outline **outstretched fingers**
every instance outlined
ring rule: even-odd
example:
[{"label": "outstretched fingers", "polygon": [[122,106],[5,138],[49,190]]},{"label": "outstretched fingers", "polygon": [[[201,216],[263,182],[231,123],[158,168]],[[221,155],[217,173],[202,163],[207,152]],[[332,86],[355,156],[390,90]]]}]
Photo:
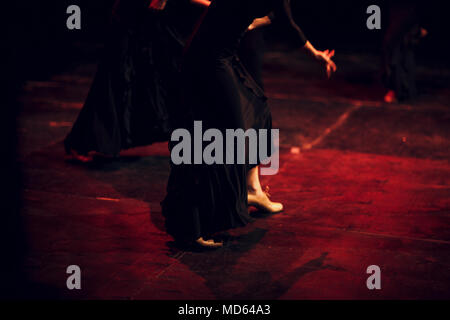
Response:
[{"label": "outstretched fingers", "polygon": [[328,58],[329,57],[330,58],[334,57],[335,53],[335,52],[334,48],[332,51],[326,50]]},{"label": "outstretched fingers", "polygon": [[325,50],[324,53],[325,54],[326,68],[328,78],[330,78],[332,74],[332,73],[336,72],[337,68],[335,63],[331,59],[335,54],[335,50],[329,51],[330,50]]}]

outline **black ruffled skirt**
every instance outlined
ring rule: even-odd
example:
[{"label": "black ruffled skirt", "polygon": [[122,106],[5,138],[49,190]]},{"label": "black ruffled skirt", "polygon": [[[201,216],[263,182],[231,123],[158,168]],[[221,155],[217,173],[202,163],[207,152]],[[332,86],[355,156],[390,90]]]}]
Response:
[{"label": "black ruffled skirt", "polygon": [[153,143],[159,141],[168,141],[170,129],[169,117],[171,111],[172,97],[178,85],[179,71],[183,44],[177,34],[166,22],[165,13],[149,11],[141,15],[135,23],[131,25],[118,22],[113,22],[96,75],[85,103],[71,131],[64,142],[67,153],[72,149],[82,154],[95,151],[108,155],[118,155],[120,150]]},{"label": "black ruffled skirt", "polygon": [[[166,219],[167,230],[175,239],[184,240],[192,240],[209,235],[216,232],[246,225],[251,219],[248,214],[247,201],[247,188],[246,179],[248,170],[255,165],[247,164],[232,164],[196,165],[190,164],[176,165],[172,163],[170,176],[167,188],[167,195],[162,203],[163,213]],[[193,120],[202,121],[203,132],[210,128],[219,129],[223,134],[226,129],[271,129],[271,114],[263,90],[252,78],[236,55],[215,59],[204,58],[188,60],[185,65],[183,87],[183,102],[184,110],[180,111],[178,125],[192,131]]]}]

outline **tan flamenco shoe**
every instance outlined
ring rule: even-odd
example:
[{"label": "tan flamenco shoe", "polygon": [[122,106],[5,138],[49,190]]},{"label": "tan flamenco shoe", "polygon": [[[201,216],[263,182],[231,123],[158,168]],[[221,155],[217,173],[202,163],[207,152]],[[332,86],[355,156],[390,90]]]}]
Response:
[{"label": "tan flamenco shoe", "polygon": [[283,211],[283,206],[281,203],[275,202],[270,201],[269,187],[267,185],[265,189],[263,192],[259,193],[255,193],[249,192],[248,195],[248,204],[249,206],[253,206],[262,211],[269,213],[278,213],[282,211]]},{"label": "tan flamenco shoe", "polygon": [[201,237],[196,240],[195,239],[195,244],[203,248],[210,249],[215,249],[223,247],[223,242],[216,242],[213,240],[206,240],[202,237]]}]

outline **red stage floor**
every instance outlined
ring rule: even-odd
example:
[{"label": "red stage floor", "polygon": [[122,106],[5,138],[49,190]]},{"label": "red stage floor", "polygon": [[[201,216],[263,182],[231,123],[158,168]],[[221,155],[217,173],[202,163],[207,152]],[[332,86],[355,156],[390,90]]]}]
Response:
[{"label": "red stage floor", "polygon": [[[280,171],[278,175],[263,178],[263,183],[270,185],[273,199],[285,203],[285,212],[275,215],[255,215],[255,222],[246,227],[228,232],[231,240],[224,249],[205,253],[176,250],[164,229],[160,206],[168,173],[169,155],[165,144],[129,150],[119,160],[83,166],[65,162],[61,141],[70,128],[86,95],[95,67],[91,64],[85,64],[57,75],[46,81],[28,82],[23,98],[23,111],[19,119],[20,156],[24,177],[23,210],[29,245],[26,267],[35,295],[66,298],[173,299],[383,299],[450,298],[450,92],[444,80],[450,71],[425,68],[419,70],[423,93],[415,104],[385,105],[376,101],[383,91],[376,84],[377,58],[368,56],[338,55],[336,59],[340,70],[329,83],[318,75],[318,66],[310,66],[292,54],[269,53],[266,60],[265,77],[267,93],[273,111],[274,127],[280,129],[281,146]],[[77,264],[82,270],[82,289],[77,291],[66,290],[66,267]],[[381,269],[381,290],[368,290],[366,268],[377,264]]]}]

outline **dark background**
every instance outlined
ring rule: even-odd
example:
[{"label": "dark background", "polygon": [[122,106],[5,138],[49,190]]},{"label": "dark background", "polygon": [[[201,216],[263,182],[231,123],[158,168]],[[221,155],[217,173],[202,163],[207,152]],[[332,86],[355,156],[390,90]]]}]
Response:
[{"label": "dark background", "polygon": [[[90,58],[98,52],[97,48],[101,45],[108,25],[109,17],[114,0],[44,0],[42,1],[22,1],[13,5],[13,18],[8,26],[11,36],[10,43],[14,48],[17,60],[21,62],[18,68],[26,77],[44,76],[63,66],[77,61],[82,58]],[[380,52],[383,33],[387,26],[388,6],[388,1],[333,1],[329,0],[315,1],[292,0],[292,4],[295,19],[313,44],[317,43],[324,48],[334,48],[340,51],[371,52]],[[424,24],[429,31],[429,35],[419,48],[419,57],[425,57],[429,60],[446,60],[449,48],[447,18],[448,13],[444,1],[429,1],[420,3]],[[67,30],[66,25],[66,8],[72,4],[80,5],[81,10],[82,30]],[[366,10],[370,4],[376,4],[380,6],[382,15],[382,30],[368,30],[366,26],[367,15]],[[275,27],[268,31],[268,38],[270,43],[274,39],[283,39],[283,30]]]}]

